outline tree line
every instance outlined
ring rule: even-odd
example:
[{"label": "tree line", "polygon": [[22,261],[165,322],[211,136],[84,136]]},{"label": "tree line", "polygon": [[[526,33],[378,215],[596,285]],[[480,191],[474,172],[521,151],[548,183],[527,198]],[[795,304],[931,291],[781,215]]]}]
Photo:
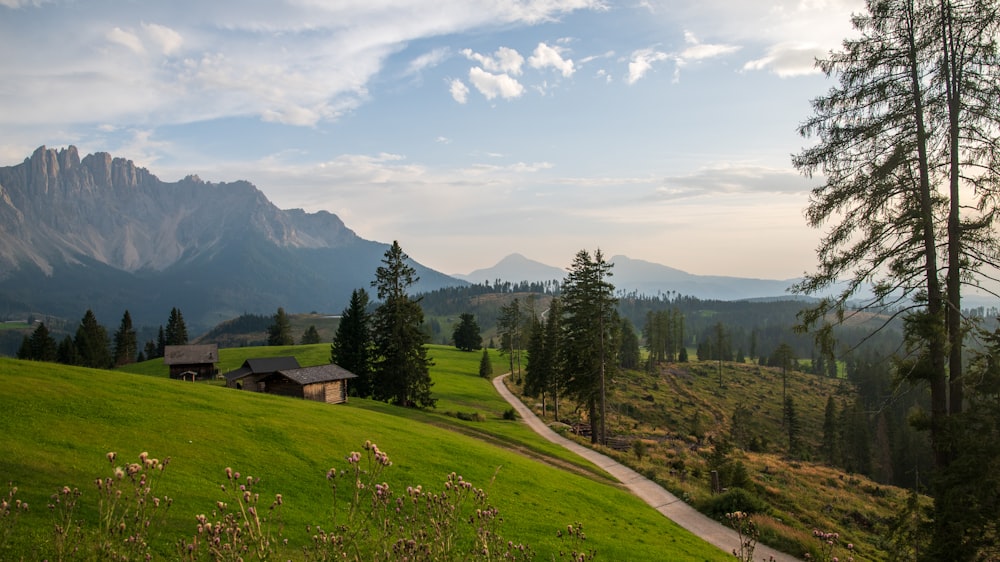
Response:
[{"label": "tree line", "polygon": [[16,356],[20,359],[54,362],[70,365],[106,369],[136,362],[162,357],[166,346],[188,344],[187,328],[181,311],[175,307],[171,311],[165,328],[161,325],[155,340],[148,340],[141,350],[138,345],[137,333],[128,310],[124,312],[118,328],[110,338],[106,328],[99,323],[92,310],[88,308],[72,336],[68,334],[58,343],[44,322],[40,322],[30,336],[25,336]]}]

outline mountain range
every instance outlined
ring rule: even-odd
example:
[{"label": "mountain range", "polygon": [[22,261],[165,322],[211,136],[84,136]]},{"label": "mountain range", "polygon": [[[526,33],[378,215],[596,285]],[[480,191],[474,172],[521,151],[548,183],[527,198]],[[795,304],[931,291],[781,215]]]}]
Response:
[{"label": "mountain range", "polygon": [[[389,244],[361,239],[333,213],[278,209],[249,182],[211,183],[192,175],[176,182],[164,182],[131,161],[100,152],[81,158],[74,146],[56,151],[42,146],[20,164],[0,168],[0,314],[9,317],[31,313],[79,319],[89,307],[104,324],[114,325],[127,308],[137,325],[164,324],[172,307],[180,308],[190,328],[207,327],[243,313],[273,313],[280,305],[290,311],[338,312],[345,307],[354,288],[368,288]],[[423,291],[465,283],[413,262],[420,280],[414,290]]]},{"label": "mountain range", "polygon": [[[798,280],[774,280],[719,276],[697,275],[656,263],[631,258],[621,255],[615,255],[606,261],[613,264],[611,282],[619,291],[650,295],[674,293],[706,300],[737,300],[759,298],[791,297],[787,289]],[[457,274],[453,276],[472,283],[492,283],[497,280],[542,282],[552,280],[562,280],[566,274],[565,270],[529,259],[517,252],[504,258],[493,267],[476,270],[466,275]]]},{"label": "mountain range", "polygon": [[[191,174],[178,182],[165,182],[129,160],[98,152],[81,158],[74,146],[58,150],[40,147],[20,164],[0,168],[0,317],[13,318],[33,313],[73,319],[92,309],[102,322],[112,326],[127,308],[138,326],[164,324],[171,308],[178,307],[195,331],[244,313],[271,314],[280,306],[291,312],[341,312],[355,288],[368,288],[389,244],[362,239],[331,212],[308,213],[300,209],[280,210],[248,181],[212,183]],[[695,275],[654,263],[614,255],[613,282],[619,290],[646,294],[675,293],[706,299],[730,300],[784,296],[791,281]],[[412,261],[421,281],[413,289],[418,292],[470,283],[562,280],[566,271],[512,254],[490,268],[452,277]]]}]

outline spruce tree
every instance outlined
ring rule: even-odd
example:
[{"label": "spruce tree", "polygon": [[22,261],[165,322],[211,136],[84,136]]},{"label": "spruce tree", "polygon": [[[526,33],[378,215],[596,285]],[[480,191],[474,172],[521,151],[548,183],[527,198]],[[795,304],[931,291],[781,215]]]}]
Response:
[{"label": "spruce tree", "polygon": [[310,325],[308,329],[304,332],[301,338],[300,343],[303,345],[307,345],[316,344],[320,343],[320,335],[315,326],[316,325]]},{"label": "spruce tree", "polygon": [[624,369],[638,369],[640,365],[640,359],[639,340],[635,330],[631,322],[627,318],[623,318],[620,325],[620,332],[621,336],[618,357],[619,366]]},{"label": "spruce tree", "polygon": [[30,337],[26,336],[17,355],[18,359],[26,359],[39,361],[54,362],[58,359],[58,345],[43,322],[38,327],[34,330]]},{"label": "spruce tree", "polygon": [[143,352],[144,360],[149,360],[153,359],[157,357],[157,346],[155,340],[148,340],[145,345]]},{"label": "spruce tree", "polygon": [[430,361],[426,356],[425,336],[421,328],[423,321],[423,311],[418,299],[411,298],[406,291],[419,280],[414,268],[407,263],[409,258],[403,251],[398,242],[394,241],[385,254],[372,285],[377,291],[377,297],[381,302],[373,316],[373,337],[375,352],[373,386],[374,398],[398,405],[418,407],[434,407],[436,402],[431,393],[432,383],[429,372]]},{"label": "spruce tree", "polygon": [[272,346],[286,346],[294,344],[294,339],[291,332],[290,320],[282,307],[279,307],[272,319],[272,323],[268,329],[268,334],[267,345]]},{"label": "spruce tree", "polygon": [[186,325],[182,313],[178,308],[174,307],[170,313],[165,333],[164,346],[169,345],[173,346],[178,345],[188,345],[188,335]]},{"label": "spruce tree", "polygon": [[162,325],[159,328],[157,336],[155,354],[153,358],[157,358],[164,357],[165,353],[165,349],[167,342],[166,333]]},{"label": "spruce tree", "polygon": [[349,389],[353,396],[370,397],[373,391],[372,382],[373,342],[371,330],[371,320],[367,310],[370,298],[364,289],[356,289],[352,293],[349,305],[342,313],[331,347],[331,361],[358,376],[350,382]]},{"label": "spruce tree", "polygon": [[127,309],[123,315],[120,325],[114,336],[114,348],[113,357],[114,365],[118,366],[130,363],[136,360],[138,352],[138,347],[136,331],[134,330],[130,314]]},{"label": "spruce tree", "polygon": [[88,308],[78,328],[73,342],[77,353],[77,364],[87,367],[105,369],[112,367],[112,358],[110,348],[110,342],[105,328],[99,324],[93,312]]},{"label": "spruce tree", "polygon": [[614,286],[607,280],[612,274],[613,264],[606,261],[600,249],[592,255],[587,250],[581,250],[576,255],[563,285],[562,299],[564,315],[563,326],[562,358],[568,378],[567,385],[569,392],[587,407],[592,430],[592,442],[606,444],[606,381],[609,376],[607,370],[617,364],[615,357],[618,348],[615,344],[615,336],[619,322],[615,309]]},{"label": "spruce tree", "polygon": [[489,353],[487,349],[483,347],[483,351],[480,363],[479,370],[479,375],[484,378],[492,378],[493,372],[493,368]]},{"label": "spruce tree", "polygon": [[455,346],[462,351],[472,351],[482,347],[482,338],[479,326],[474,315],[470,313],[462,313],[458,322],[453,332],[453,338]]},{"label": "spruce tree", "polygon": [[79,357],[73,337],[67,335],[60,343],[57,350],[57,361],[62,364],[69,365],[77,365],[79,362]]}]

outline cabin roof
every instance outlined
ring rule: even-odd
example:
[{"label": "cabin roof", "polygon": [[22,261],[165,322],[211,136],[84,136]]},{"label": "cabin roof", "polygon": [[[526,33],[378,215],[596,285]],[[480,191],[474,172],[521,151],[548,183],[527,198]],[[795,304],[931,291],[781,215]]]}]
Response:
[{"label": "cabin roof", "polygon": [[356,378],[357,375],[333,363],[322,365],[277,371],[278,373],[304,386],[304,385]]},{"label": "cabin roof", "polygon": [[217,363],[219,360],[219,354],[217,344],[207,344],[203,345],[169,345],[164,347],[164,365],[176,365]]},{"label": "cabin roof", "polygon": [[245,360],[242,366],[238,369],[225,373],[224,376],[227,381],[237,380],[252,374],[261,374],[272,373],[285,370],[292,370],[301,368],[295,357],[289,356],[277,357],[253,358]]}]

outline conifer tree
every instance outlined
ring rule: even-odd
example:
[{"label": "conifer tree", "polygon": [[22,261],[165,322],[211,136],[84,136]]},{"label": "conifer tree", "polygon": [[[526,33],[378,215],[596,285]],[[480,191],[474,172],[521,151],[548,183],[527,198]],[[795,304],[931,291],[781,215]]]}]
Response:
[{"label": "conifer tree", "polygon": [[618,362],[620,367],[624,369],[638,369],[640,362],[639,340],[630,320],[623,317],[620,326],[620,346],[618,354]]},{"label": "conifer tree", "polygon": [[112,360],[109,340],[106,329],[99,324],[93,312],[88,309],[80,323],[73,341],[77,356],[77,364],[87,367],[105,369],[112,367]]},{"label": "conifer tree", "polygon": [[349,388],[352,394],[361,397],[371,397],[373,392],[372,384],[373,342],[371,330],[371,319],[368,313],[369,297],[364,288],[353,290],[348,307],[343,311],[331,347],[331,362],[340,366],[355,374],[358,378],[351,381]]},{"label": "conifer tree", "polygon": [[315,326],[311,324],[303,334],[300,341],[301,345],[307,345],[316,344],[320,343],[320,335]]},{"label": "conifer tree", "polygon": [[79,355],[76,348],[73,337],[67,335],[60,343],[57,350],[57,361],[62,364],[69,365],[75,365],[79,364]]},{"label": "conifer tree", "polygon": [[40,361],[53,362],[57,361],[58,357],[58,345],[43,322],[34,330],[30,337],[26,336],[17,355],[18,359],[24,359]]},{"label": "conifer tree", "polygon": [[489,353],[487,349],[483,347],[482,351],[483,351],[480,363],[479,370],[479,375],[484,378],[492,378],[493,372],[493,368]]},{"label": "conifer tree", "polygon": [[167,342],[166,333],[162,325],[158,329],[155,354],[153,358],[157,358],[164,357],[165,353],[165,349]]},{"label": "conifer tree", "polygon": [[289,318],[282,307],[279,307],[273,317],[273,321],[268,330],[267,346],[286,346],[294,344],[294,339],[291,332],[291,326]]},{"label": "conifer tree", "polygon": [[472,351],[482,347],[482,338],[479,325],[474,315],[470,313],[462,313],[458,322],[453,332],[453,338],[455,346],[459,349],[465,351]]},{"label": "conifer tree", "polygon": [[[188,345],[188,335],[186,325],[182,313],[177,307],[172,308],[164,334],[164,346]],[[163,350],[160,350],[160,356],[163,356]]]},{"label": "conifer tree", "polygon": [[567,377],[567,387],[569,392],[587,407],[592,430],[592,442],[606,444],[606,388],[607,370],[617,364],[615,338],[619,322],[615,309],[614,286],[607,280],[612,274],[613,264],[606,261],[600,249],[592,255],[587,250],[581,250],[575,257],[564,283],[562,296],[564,315],[563,324],[562,359]]},{"label": "conifer tree", "polygon": [[376,271],[376,277],[372,284],[381,303],[373,315],[373,337],[375,352],[373,371],[373,398],[398,405],[421,407],[435,407],[436,400],[431,395],[430,362],[426,354],[424,333],[421,329],[423,322],[423,311],[418,299],[411,298],[407,292],[419,279],[414,268],[407,263],[408,257],[403,251],[398,242],[394,241],[383,257],[382,264]]},{"label": "conifer tree", "polygon": [[113,361],[115,366],[118,366],[134,362],[138,353],[138,347],[136,331],[134,330],[130,314],[127,309],[123,315],[120,325],[114,336],[114,342]]}]

